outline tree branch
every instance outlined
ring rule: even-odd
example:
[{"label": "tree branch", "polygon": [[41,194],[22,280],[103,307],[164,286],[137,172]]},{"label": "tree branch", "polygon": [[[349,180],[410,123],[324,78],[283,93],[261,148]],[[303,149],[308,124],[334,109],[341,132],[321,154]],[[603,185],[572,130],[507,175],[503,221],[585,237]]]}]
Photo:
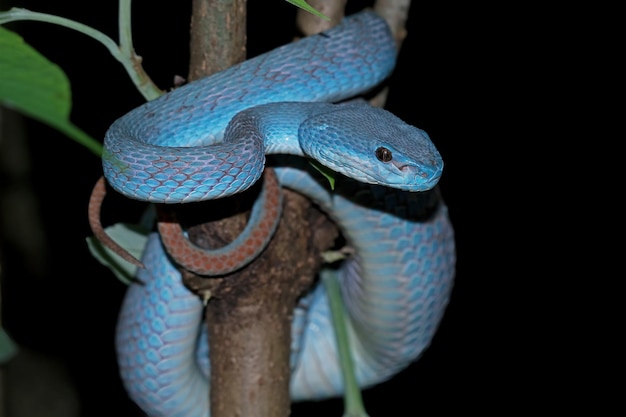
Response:
[{"label": "tree branch", "polygon": [[[292,314],[298,297],[310,286],[321,263],[320,252],[327,249],[337,236],[336,228],[302,196],[285,190],[283,216],[274,237],[262,255],[245,268],[224,278],[203,278],[183,271],[186,284],[201,295],[210,290],[211,296],[205,315],[210,338],[211,380],[211,416],[216,417],[243,415],[250,417],[287,417],[290,413],[289,383],[290,377],[289,359],[290,355]],[[246,13],[244,0],[194,0],[191,28],[191,54],[189,78],[193,80],[225,68],[245,59]],[[230,198],[193,205],[191,212],[179,213],[179,218],[196,219],[197,226],[188,228],[190,239],[199,246],[207,248],[219,247],[231,241],[243,231],[250,208],[259,191],[258,186]]]}]

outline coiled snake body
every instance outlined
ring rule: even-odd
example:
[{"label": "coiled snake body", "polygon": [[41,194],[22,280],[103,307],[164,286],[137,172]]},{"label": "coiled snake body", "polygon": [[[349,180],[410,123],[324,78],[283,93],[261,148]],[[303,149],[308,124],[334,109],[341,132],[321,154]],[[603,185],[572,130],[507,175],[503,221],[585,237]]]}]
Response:
[{"label": "coiled snake body", "polygon": [[[357,378],[361,386],[370,386],[387,379],[416,359],[431,341],[445,309],[453,281],[455,262],[454,236],[446,208],[435,187],[444,164],[425,132],[407,125],[389,113],[362,103],[332,104],[369,90],[389,75],[395,64],[395,44],[384,21],[371,11],[346,17],[338,27],[277,49],[208,78],[191,83],[146,104],[117,120],[106,134],[103,162],[105,177],[116,190],[132,198],[154,202],[177,203],[217,198],[244,190],[258,180],[265,164],[264,153],[293,154],[313,158],[342,174],[333,192],[305,162],[275,167],[281,184],[311,197],[338,225],[355,253],[337,270],[348,315]],[[149,238],[138,277],[146,285],[133,285],[128,289],[119,319],[116,342],[121,375],[131,398],[151,416],[209,416],[207,334],[201,332],[202,302],[182,285],[179,272],[166,254],[158,235]],[[320,284],[302,299],[295,312],[293,326],[291,395],[294,400],[340,395],[343,387],[326,294]]]}]

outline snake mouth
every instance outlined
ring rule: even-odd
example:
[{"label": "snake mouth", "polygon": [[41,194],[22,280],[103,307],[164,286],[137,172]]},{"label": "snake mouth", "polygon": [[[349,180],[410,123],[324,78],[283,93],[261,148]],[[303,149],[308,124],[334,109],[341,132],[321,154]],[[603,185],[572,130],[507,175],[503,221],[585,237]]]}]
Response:
[{"label": "snake mouth", "polygon": [[411,191],[422,191],[430,189],[436,185],[442,175],[443,165],[442,161],[433,161],[433,165],[425,164],[420,165],[410,164],[404,164],[396,161],[392,161],[392,165],[396,168],[391,170],[399,181],[389,181],[389,185],[398,188]]}]

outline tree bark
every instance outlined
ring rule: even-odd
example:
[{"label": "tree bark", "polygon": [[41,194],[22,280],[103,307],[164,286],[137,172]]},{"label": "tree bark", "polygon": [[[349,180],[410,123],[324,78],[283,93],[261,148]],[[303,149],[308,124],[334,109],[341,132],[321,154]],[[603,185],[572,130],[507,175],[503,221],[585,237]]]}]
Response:
[{"label": "tree bark", "polygon": [[[262,255],[245,268],[225,277],[215,278],[200,277],[183,270],[184,280],[189,287],[201,294],[209,292],[211,296],[205,314],[210,340],[211,380],[211,416],[216,417],[235,416],[258,417],[287,417],[290,413],[289,383],[290,377],[289,361],[290,355],[292,314],[298,298],[312,283],[321,263],[319,253],[331,246],[338,234],[336,228],[306,198],[284,189],[284,212],[275,235]],[[246,15],[245,0],[194,0],[191,27],[191,52],[189,78],[192,80],[229,67],[245,58]],[[219,247],[233,240],[244,229],[249,211],[259,191],[258,186],[239,195],[196,205],[191,209],[196,213],[185,213],[199,224],[188,229],[190,238],[198,246],[209,248]]]},{"label": "tree bark", "polygon": [[244,60],[246,56],[246,0],[193,0],[192,9],[190,39],[190,59],[189,78],[192,80],[206,76],[225,69]]}]

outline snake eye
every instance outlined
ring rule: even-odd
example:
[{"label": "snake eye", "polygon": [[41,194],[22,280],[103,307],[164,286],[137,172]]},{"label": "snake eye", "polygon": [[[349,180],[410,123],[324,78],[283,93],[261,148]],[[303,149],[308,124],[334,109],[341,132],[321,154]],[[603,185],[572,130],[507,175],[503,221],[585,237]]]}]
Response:
[{"label": "snake eye", "polygon": [[390,162],[392,159],[392,152],[388,149],[384,147],[378,147],[375,152],[377,159],[385,163]]}]

